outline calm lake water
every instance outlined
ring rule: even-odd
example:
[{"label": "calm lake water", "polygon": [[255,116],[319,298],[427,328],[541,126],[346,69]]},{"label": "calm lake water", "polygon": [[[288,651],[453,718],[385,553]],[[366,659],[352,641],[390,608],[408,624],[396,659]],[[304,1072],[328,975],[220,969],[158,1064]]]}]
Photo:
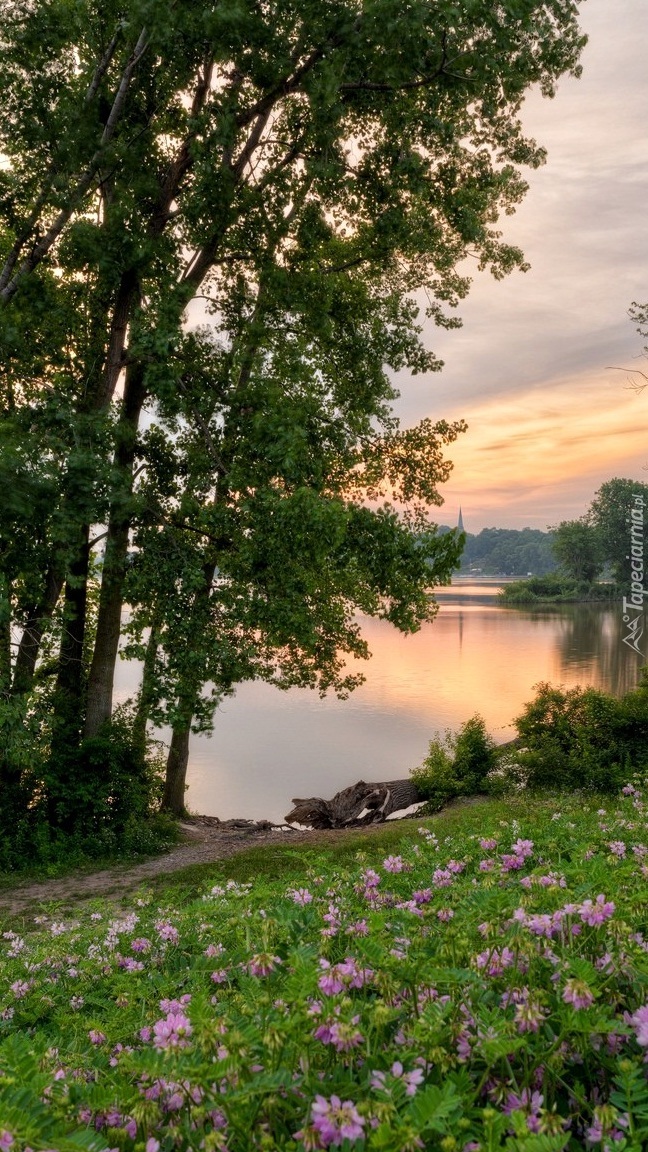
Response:
[{"label": "calm lake water", "polygon": [[[245,684],[218,710],[212,737],[192,737],[187,802],[189,809],[225,819],[235,817],[281,820],[291,806],[292,797],[327,796],[361,779],[369,781],[403,777],[424,758],[430,738],[448,728],[456,729],[477,711],[498,743],[513,737],[512,721],[533,694],[533,686],[542,680],[567,686],[591,685],[619,694],[634,687],[643,661],[623,641],[621,606],[589,604],[530,610],[501,608],[495,599],[501,581],[460,582],[437,593],[440,607],[436,620],[413,636],[402,636],[386,623],[365,618],[362,628],[374,657],[361,665],[367,680],[348,700],[323,699],[307,690],[294,689],[284,693],[262,683]],[[124,699],[135,682],[134,669],[123,666],[118,695]]]}]

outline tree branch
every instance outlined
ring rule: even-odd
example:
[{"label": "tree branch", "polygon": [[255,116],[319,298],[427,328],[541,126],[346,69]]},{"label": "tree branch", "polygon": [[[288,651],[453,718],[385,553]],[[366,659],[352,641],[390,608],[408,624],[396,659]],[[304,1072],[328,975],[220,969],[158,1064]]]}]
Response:
[{"label": "tree branch", "polygon": [[23,278],[36,268],[53,246],[98,172],[107,147],[113,136],[123,111],[129,86],[134,71],[148,44],[148,33],[145,27],[140,34],[136,45],[124,68],[118,89],[98,148],[86,168],[81,174],[68,197],[68,202],[47,231],[33,247],[31,253],[22,263],[14,275],[0,290],[0,299],[6,304],[16,292]]}]

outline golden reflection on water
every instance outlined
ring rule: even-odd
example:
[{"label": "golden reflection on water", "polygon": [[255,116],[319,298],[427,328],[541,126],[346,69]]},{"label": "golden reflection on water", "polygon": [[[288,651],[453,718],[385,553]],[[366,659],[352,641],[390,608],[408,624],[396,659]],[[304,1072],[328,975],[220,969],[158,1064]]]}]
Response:
[{"label": "golden reflection on water", "polygon": [[368,680],[347,701],[323,700],[303,689],[283,694],[263,684],[243,684],[234,699],[225,702],[216,718],[214,738],[193,737],[188,802],[193,810],[217,815],[280,819],[296,796],[329,795],[359,779],[376,780],[403,776],[422,759],[435,732],[456,728],[478,711],[497,741],[512,738],[512,723],[540,680],[570,686],[590,684],[619,694],[635,686],[642,660],[624,644],[620,605],[576,605],[542,610],[500,609],[494,598],[495,587],[481,585],[441,590],[438,619],[413,636],[402,636],[386,623],[369,619],[361,623],[374,658],[360,664]]}]

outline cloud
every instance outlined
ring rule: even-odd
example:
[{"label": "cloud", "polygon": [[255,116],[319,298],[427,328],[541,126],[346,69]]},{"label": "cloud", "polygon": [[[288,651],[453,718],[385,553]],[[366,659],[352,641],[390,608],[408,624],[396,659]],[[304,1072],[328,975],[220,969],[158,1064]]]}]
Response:
[{"label": "cloud", "polygon": [[523,248],[532,270],[497,283],[485,273],[475,276],[470,296],[460,307],[464,328],[450,332],[426,328],[426,340],[447,365],[441,375],[398,381],[402,393],[398,411],[406,424],[426,416],[466,419],[471,429],[451,451],[456,466],[445,492],[448,505],[455,499],[474,510],[471,526],[536,524],[581,514],[600,482],[613,475],[637,476],[648,459],[648,439],[642,431],[647,400],[624,388],[624,376],[606,366],[640,366],[641,341],[627,315],[631,301],[647,299],[648,232],[644,208],[648,199],[645,132],[648,86],[645,67],[648,7],[637,0],[590,0],[581,7],[581,22],[590,39],[583,55],[583,78],[563,80],[553,101],[531,94],[521,115],[527,132],[548,148],[548,163],[528,176],[529,192],[515,216],[501,222],[506,240]]}]

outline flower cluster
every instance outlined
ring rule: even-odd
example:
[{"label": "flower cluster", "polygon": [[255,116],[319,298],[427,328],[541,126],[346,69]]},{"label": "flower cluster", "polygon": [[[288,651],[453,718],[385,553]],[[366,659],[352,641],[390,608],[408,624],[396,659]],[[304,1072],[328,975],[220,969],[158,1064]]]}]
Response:
[{"label": "flower cluster", "polygon": [[29,930],[8,927],[0,941],[0,1152],[40,1152],[82,1144],[100,1152],[164,1152],[187,1148],[231,1152],[278,1148],[309,1152],[332,1148],[395,1152],[430,1148],[466,1152],[532,1147],[620,1152],[648,1146],[648,1010],[645,924],[648,842],[645,808],[634,786],[603,815],[581,801],[562,800],[560,813],[545,802],[488,802],[400,833],[387,829],[388,845],[342,866],[306,856],[288,882],[260,877],[251,885],[224,881],[180,908],[142,896],[131,911],[96,910],[75,920],[39,916]]}]

